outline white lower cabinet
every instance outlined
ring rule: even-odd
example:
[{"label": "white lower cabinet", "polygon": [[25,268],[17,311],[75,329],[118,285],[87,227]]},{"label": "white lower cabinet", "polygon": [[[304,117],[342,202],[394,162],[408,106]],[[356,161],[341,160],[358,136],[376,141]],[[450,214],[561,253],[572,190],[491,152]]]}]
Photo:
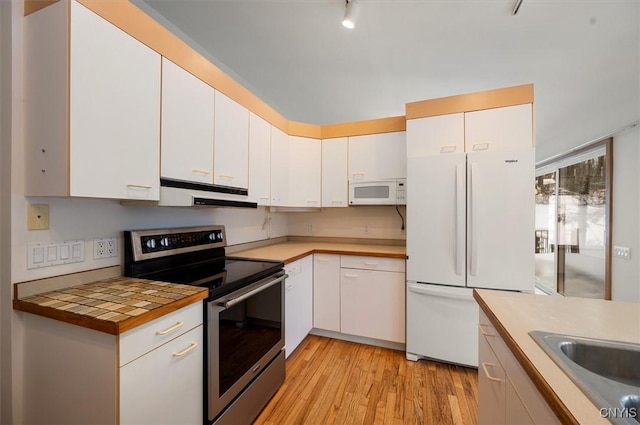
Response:
[{"label": "white lower cabinet", "polygon": [[497,425],[501,424],[516,425],[530,425],[535,424],[560,425],[559,421],[500,336],[495,329],[485,314],[481,310],[479,322],[479,359],[478,382],[478,425]]},{"label": "white lower cabinet", "polygon": [[405,343],[405,288],[404,273],[358,269],[343,268],[341,270],[340,285],[341,289],[340,314],[341,332],[348,334],[401,343]]},{"label": "white lower cabinet", "polygon": [[353,336],[404,344],[405,340],[405,261],[400,259],[360,256],[316,254],[314,261],[314,328],[321,331],[328,331]]},{"label": "white lower cabinet", "polygon": [[193,329],[120,368],[120,424],[200,424],[203,419],[202,401],[203,397],[202,375],[203,367],[203,325]]},{"label": "white lower cabinet", "polygon": [[310,332],[313,326],[313,265],[312,254],[301,259],[285,265],[285,271],[288,276],[285,282],[285,354],[287,358]]},{"label": "white lower cabinet", "polygon": [[319,329],[340,332],[340,255],[320,254],[314,254],[313,297],[313,327]]},{"label": "white lower cabinet", "polygon": [[24,423],[33,424],[63,423],[67,425],[101,424],[140,425],[199,425],[203,423],[204,354],[203,331],[203,304],[199,301],[118,335],[111,334],[31,314],[24,314],[24,378],[23,383]]}]

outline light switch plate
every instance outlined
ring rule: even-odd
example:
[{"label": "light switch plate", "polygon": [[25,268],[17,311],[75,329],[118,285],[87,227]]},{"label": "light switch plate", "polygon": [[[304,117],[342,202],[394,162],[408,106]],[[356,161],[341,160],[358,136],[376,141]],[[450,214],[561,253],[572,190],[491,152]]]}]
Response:
[{"label": "light switch plate", "polygon": [[27,244],[27,269],[33,269],[80,262],[83,262],[85,254],[84,240],[70,240],[61,242],[40,242]]},{"label": "light switch plate", "polygon": [[630,248],[626,247],[616,246],[614,246],[614,256],[617,257],[625,259],[630,260]]},{"label": "light switch plate", "polygon": [[49,229],[49,204],[29,204],[27,207],[27,230],[44,230]]}]

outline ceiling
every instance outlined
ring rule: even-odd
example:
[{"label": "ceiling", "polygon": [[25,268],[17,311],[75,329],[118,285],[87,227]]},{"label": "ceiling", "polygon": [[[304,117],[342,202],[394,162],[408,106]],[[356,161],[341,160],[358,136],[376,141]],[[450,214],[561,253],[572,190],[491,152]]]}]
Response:
[{"label": "ceiling", "polygon": [[326,124],[404,115],[404,105],[408,102],[528,83],[533,83],[536,109],[537,158],[542,159],[606,135],[640,119],[640,1],[615,1],[524,0],[517,15],[510,15],[516,0],[360,0],[361,7],[354,31],[341,27],[345,2],[338,0],[133,0],[137,5],[233,77],[289,120],[318,124]]}]

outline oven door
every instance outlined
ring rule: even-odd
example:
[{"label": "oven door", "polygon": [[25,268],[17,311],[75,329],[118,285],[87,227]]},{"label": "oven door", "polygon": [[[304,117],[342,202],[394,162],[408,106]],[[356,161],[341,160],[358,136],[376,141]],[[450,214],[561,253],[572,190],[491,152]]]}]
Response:
[{"label": "oven door", "polygon": [[208,420],[212,421],[243,391],[280,352],[284,347],[284,282],[286,275],[282,271],[221,298],[207,302],[207,331],[208,345],[207,364],[208,382],[207,386],[208,408]]}]

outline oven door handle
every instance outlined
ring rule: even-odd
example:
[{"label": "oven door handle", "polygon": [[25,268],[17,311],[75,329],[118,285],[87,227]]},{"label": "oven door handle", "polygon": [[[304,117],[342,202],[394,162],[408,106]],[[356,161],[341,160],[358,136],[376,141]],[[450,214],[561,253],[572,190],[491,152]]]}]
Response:
[{"label": "oven door handle", "polygon": [[231,307],[247,299],[260,292],[285,280],[289,275],[285,274],[275,279],[270,280],[234,298],[228,299],[228,298],[218,301],[216,305],[222,306],[226,309]]}]

